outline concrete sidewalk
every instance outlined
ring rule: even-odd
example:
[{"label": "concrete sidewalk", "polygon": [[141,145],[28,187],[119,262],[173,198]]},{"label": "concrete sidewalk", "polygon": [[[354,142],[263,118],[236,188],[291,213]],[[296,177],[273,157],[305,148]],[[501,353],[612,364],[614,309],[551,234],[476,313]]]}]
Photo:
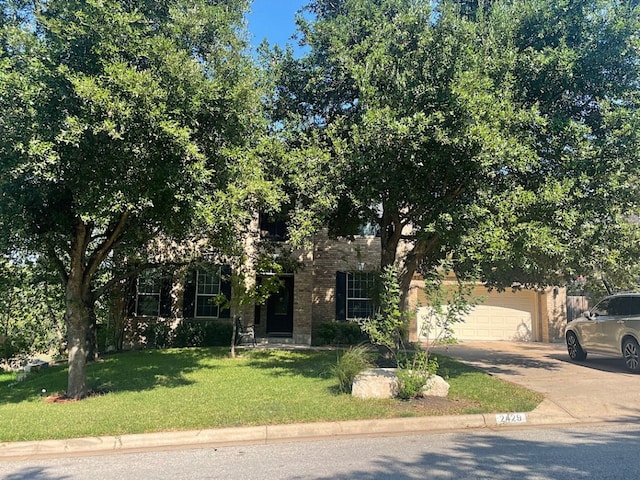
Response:
[{"label": "concrete sidewalk", "polygon": [[615,421],[639,421],[640,409],[636,407],[640,398],[640,377],[623,372],[621,361],[590,359],[582,364],[570,363],[563,345],[527,343],[489,342],[470,342],[462,344],[434,349],[435,353],[450,356],[474,365],[493,375],[543,393],[546,399],[532,412],[510,419],[494,414],[407,418],[265,426],[110,436],[74,439],[0,443],[0,460],[15,460],[38,457],[53,457],[133,452],[162,449],[206,448],[248,444],[263,444],[292,441],[399,435],[487,428],[503,428],[510,425],[552,425]]}]

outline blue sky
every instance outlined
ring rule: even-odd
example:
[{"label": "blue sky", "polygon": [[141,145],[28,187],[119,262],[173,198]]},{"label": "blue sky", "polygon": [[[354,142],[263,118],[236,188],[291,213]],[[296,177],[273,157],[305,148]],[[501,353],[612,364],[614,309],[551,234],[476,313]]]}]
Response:
[{"label": "blue sky", "polygon": [[252,36],[252,44],[254,47],[259,45],[264,38],[267,38],[271,46],[278,44],[283,48],[288,43],[295,47],[295,42],[289,38],[295,33],[295,24],[294,20],[295,14],[299,9],[308,3],[308,0],[253,0],[251,8],[251,12],[248,17],[249,26],[249,30]]}]

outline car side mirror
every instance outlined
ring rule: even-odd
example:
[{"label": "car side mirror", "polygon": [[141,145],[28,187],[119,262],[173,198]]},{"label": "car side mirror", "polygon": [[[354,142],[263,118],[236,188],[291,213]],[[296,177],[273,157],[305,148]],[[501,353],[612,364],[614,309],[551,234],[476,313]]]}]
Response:
[{"label": "car side mirror", "polygon": [[588,320],[592,320],[594,316],[591,311],[588,310],[584,312],[583,316]]}]

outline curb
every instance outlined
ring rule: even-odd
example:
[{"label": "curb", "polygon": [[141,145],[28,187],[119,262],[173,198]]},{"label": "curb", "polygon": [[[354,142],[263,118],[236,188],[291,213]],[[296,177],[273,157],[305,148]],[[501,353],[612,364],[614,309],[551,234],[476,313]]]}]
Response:
[{"label": "curb", "polygon": [[[496,414],[474,414],[457,416],[411,417],[357,421],[327,422],[198,430],[79,438],[71,439],[0,443],[0,461],[33,459],[39,458],[136,452],[190,448],[214,448],[228,446],[269,444],[299,441],[321,440],[373,436],[388,436],[457,431],[466,429],[503,428],[512,426],[498,423]],[[536,410],[526,414],[526,423],[517,426],[531,425],[581,423],[576,419],[556,412],[549,416]]]}]

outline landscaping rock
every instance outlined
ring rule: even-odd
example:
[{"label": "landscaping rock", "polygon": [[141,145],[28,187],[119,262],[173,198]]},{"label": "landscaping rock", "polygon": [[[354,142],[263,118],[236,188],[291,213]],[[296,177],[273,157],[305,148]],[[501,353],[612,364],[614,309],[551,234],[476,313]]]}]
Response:
[{"label": "landscaping rock", "polygon": [[422,392],[423,396],[428,396],[447,397],[449,390],[450,386],[441,376],[434,375],[428,379],[426,384],[423,388]]},{"label": "landscaping rock", "polygon": [[352,395],[358,398],[366,399],[367,398],[392,398],[396,396],[398,391],[398,382],[396,373],[396,369],[388,368],[377,368],[367,370],[357,375],[354,380],[352,388]]},{"label": "landscaping rock", "polygon": [[[369,398],[395,398],[398,393],[398,388],[397,369],[393,368],[378,368],[366,370],[355,377],[352,388],[352,395],[358,398],[366,399]],[[447,397],[450,386],[442,377],[436,375],[430,377],[427,382],[422,391],[422,396]]]}]

